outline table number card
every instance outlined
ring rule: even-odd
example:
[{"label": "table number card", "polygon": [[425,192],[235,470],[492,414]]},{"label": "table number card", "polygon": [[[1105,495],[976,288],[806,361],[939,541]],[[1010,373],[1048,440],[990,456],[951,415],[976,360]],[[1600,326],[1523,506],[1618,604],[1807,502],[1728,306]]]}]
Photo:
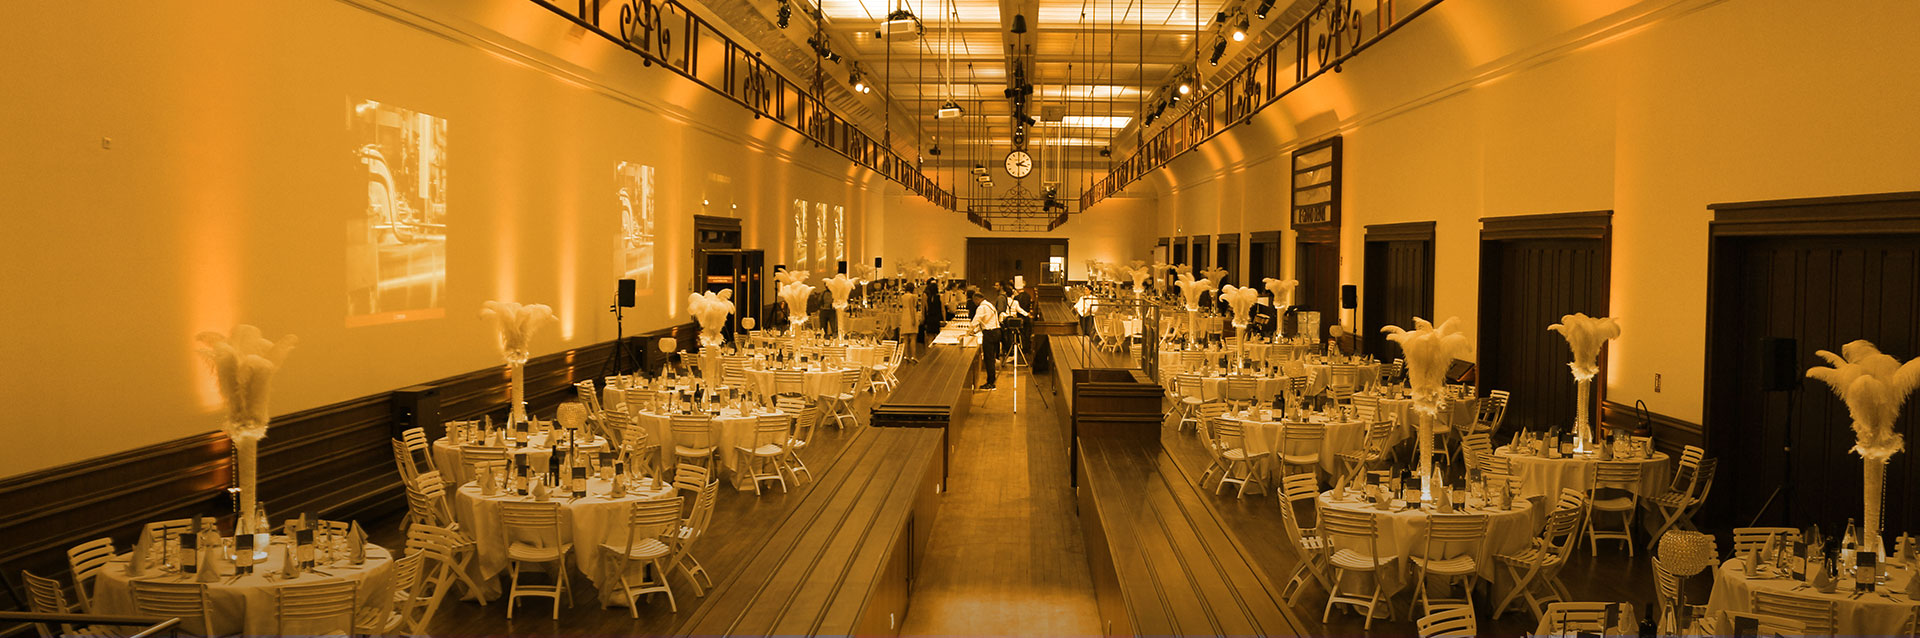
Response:
[{"label": "table number card", "polygon": [[587,488],[587,467],[576,465],[571,468],[571,478],[570,485],[574,498],[580,498],[586,496]]},{"label": "table number card", "polygon": [[295,560],[302,570],[312,568],[314,560],[314,529],[304,527],[299,529],[294,533],[295,551]]},{"label": "table number card", "polygon": [[194,526],[178,535],[178,553],[176,559],[182,572],[189,575],[195,574],[198,566],[198,536],[197,532],[199,519],[197,516],[194,520]]},{"label": "table number card", "polygon": [[1744,614],[1732,617],[1732,635],[1738,638],[1757,638],[1759,631],[1758,617]]},{"label": "table number card", "polygon": [[1878,555],[1874,552],[1863,552],[1856,552],[1857,575],[1856,580],[1856,590],[1870,592],[1874,591],[1878,572]]},{"label": "table number card", "polygon": [[240,534],[235,537],[235,558],[236,574],[243,575],[252,574],[254,561],[254,536],[250,534]]}]

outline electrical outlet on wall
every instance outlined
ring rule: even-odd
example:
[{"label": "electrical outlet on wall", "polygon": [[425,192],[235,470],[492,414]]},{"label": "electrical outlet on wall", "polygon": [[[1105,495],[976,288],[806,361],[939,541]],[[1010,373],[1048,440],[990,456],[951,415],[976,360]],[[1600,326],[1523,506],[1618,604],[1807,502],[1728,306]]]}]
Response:
[{"label": "electrical outlet on wall", "polygon": [[1661,392],[1662,384],[1662,375],[1659,373],[1655,373],[1653,381],[1653,391],[1657,393]]}]

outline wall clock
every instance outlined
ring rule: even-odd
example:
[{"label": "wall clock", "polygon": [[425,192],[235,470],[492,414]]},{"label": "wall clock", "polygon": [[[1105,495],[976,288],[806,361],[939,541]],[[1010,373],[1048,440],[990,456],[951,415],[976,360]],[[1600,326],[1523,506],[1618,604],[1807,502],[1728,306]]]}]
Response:
[{"label": "wall clock", "polygon": [[1017,179],[1023,178],[1030,174],[1032,169],[1032,157],[1024,150],[1013,150],[1006,156],[1005,169],[1010,176]]}]

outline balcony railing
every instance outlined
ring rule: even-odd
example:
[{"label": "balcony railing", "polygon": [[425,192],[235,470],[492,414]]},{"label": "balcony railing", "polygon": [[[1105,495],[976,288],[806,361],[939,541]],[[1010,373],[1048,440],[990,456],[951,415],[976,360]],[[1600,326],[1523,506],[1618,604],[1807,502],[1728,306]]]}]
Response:
[{"label": "balcony railing", "polygon": [[1148,136],[1143,125],[1142,142],[1134,152],[1081,195],[1080,211],[1119,192],[1153,170],[1194,149],[1233,126],[1248,121],[1261,110],[1330,70],[1338,71],[1342,64],[1436,5],[1441,0],[1414,0],[1409,11],[1398,11],[1396,0],[1372,0],[1372,13],[1365,13],[1355,6],[1369,0],[1323,0],[1273,44],[1252,57],[1248,64],[1206,93],[1189,101],[1184,111],[1165,113],[1172,120],[1157,133]]},{"label": "balcony railing", "polygon": [[766,117],[906,187],[910,191],[948,210],[957,209],[956,199],[919,170],[917,165],[865,133],[856,125],[832,112],[819,97],[761,60],[761,54],[735,42],[676,0],[582,0],[572,10],[544,0],[532,1],[641,57],[649,65],[658,65],[731,100],[752,112],[756,118]]}]

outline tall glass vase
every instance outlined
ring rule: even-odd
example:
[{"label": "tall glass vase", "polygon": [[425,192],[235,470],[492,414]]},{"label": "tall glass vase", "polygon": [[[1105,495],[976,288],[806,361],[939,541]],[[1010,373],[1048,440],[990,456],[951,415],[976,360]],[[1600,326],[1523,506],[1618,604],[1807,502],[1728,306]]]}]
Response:
[{"label": "tall glass vase", "polygon": [[510,377],[510,423],[519,423],[529,421],[525,410],[524,393],[524,360],[509,361]]},{"label": "tall glass vase", "polygon": [[1429,405],[1423,410],[1421,406],[1416,406],[1418,424],[1419,448],[1420,459],[1418,467],[1418,474],[1423,480],[1427,477],[1432,475],[1432,461],[1435,451],[1433,428],[1434,413]]},{"label": "tall glass vase", "polygon": [[[234,448],[236,464],[236,481],[238,490],[237,519],[243,528],[251,528],[247,523],[256,507],[257,495],[257,459],[258,437],[242,435],[233,438],[231,442]],[[241,533],[251,533],[257,530],[243,529]]]},{"label": "tall glass vase", "polygon": [[847,318],[846,314],[847,304],[843,302],[834,304],[836,335],[836,341],[843,343],[845,339],[844,335],[847,322]]},{"label": "tall glass vase", "polygon": [[1575,444],[1574,448],[1576,453],[1587,453],[1594,439],[1593,434],[1589,429],[1589,415],[1591,400],[1591,388],[1593,380],[1591,376],[1576,378],[1577,394],[1576,419],[1574,425]]},{"label": "tall glass vase", "polygon": [[1860,531],[1862,535],[1858,545],[1861,551],[1874,551],[1884,558],[1881,544],[1881,531],[1884,487],[1887,459],[1865,458],[1863,462],[1863,526]]}]

